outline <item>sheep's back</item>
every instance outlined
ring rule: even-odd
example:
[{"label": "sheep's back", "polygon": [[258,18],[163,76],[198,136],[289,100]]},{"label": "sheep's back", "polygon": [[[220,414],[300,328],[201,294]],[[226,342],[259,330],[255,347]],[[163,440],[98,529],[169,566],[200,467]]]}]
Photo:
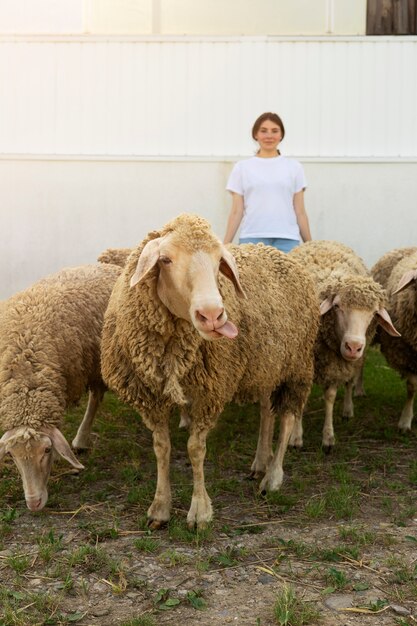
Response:
[{"label": "sheep's back", "polygon": [[35,399],[39,389],[46,398],[47,391],[61,409],[78,400],[87,387],[101,380],[100,369],[100,338],[104,313],[115,281],[121,270],[117,266],[105,265],[94,265],[65,269],[39,281],[29,288],[13,296],[4,303],[0,317],[0,402],[2,406],[13,393],[19,393],[23,389],[31,390]]},{"label": "sheep's back", "polygon": [[109,248],[105,250],[98,256],[97,261],[103,263],[116,265],[122,267],[126,265],[127,260],[133,249],[131,248]]},{"label": "sheep's back", "polygon": [[[248,300],[238,302],[241,328],[237,341],[241,352],[246,355],[246,366],[240,385],[240,390],[256,387],[274,385],[285,378],[297,377],[297,372],[304,369],[307,373],[312,363],[312,349],[317,333],[319,316],[318,303],[315,286],[311,278],[298,263],[285,254],[271,247],[262,245],[245,244],[231,247],[238,266],[241,283]],[[226,298],[226,310],[232,310]]]},{"label": "sheep's back", "polygon": [[362,259],[350,248],[341,242],[322,240],[315,240],[303,244],[293,249],[290,255],[302,264],[314,277],[317,283],[324,282],[329,274],[335,270],[345,273],[368,276],[368,271]]},{"label": "sheep's back", "polygon": [[389,279],[394,268],[401,260],[417,252],[417,247],[405,247],[403,248],[398,248],[390,251],[385,254],[375,263],[371,269],[371,273],[374,279],[385,288],[387,287]]}]

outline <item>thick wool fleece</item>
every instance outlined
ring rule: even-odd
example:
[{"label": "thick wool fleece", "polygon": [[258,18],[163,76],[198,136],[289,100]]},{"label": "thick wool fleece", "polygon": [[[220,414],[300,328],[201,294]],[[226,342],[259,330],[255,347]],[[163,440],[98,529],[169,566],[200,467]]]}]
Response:
[{"label": "thick wool fleece", "polygon": [[194,427],[205,429],[212,427],[225,404],[233,399],[240,402],[256,401],[262,393],[283,384],[291,390],[286,396],[286,407],[300,413],[310,390],[313,372],[313,348],[318,326],[318,302],[313,282],[297,263],[275,249],[260,245],[229,246],[238,266],[241,284],[247,296],[246,300],[238,300],[232,283],[219,275],[219,287],[229,319],[239,328],[239,335],[234,339],[204,340],[190,322],[173,316],[160,300],[156,291],[158,272],[157,266],[134,288],[130,288],[129,283],[144,245],[151,239],[170,233],[174,234],[176,244],[187,250],[212,250],[220,245],[206,221],[195,216],[181,215],[158,232],[151,233],[132,254],[113,291],[105,317],[102,341],[102,369],[104,381],[124,400],[138,409],[148,427],[152,429],[157,420],[166,420],[174,405],[186,405]]},{"label": "thick wool fleece", "polygon": [[132,251],[132,248],[109,248],[104,251],[98,256],[97,261],[108,264],[113,264],[124,268],[128,257]]},{"label": "thick wool fleece", "polygon": [[388,252],[379,259],[371,269],[371,274],[375,280],[385,288],[386,288],[393,269],[401,260],[417,252],[417,247],[407,247],[405,248],[398,248]]},{"label": "thick wool fleece", "polygon": [[[371,278],[365,265],[360,257],[351,249],[343,244],[332,241],[312,241],[295,248],[290,254],[299,261],[310,272],[316,283],[320,301],[339,295],[341,302],[341,306],[373,311],[385,305],[385,293],[382,287]],[[322,316],[315,349],[315,382],[324,386],[334,385],[338,386],[351,380],[355,373],[361,366],[361,360],[352,363],[345,360],[340,353],[340,341],[335,332],[336,325],[335,313],[333,309]],[[376,330],[376,321],[372,321],[368,328],[366,335],[367,343],[371,342]]]},{"label": "thick wool fleece", "polygon": [[0,314],[0,430],[5,431],[22,425],[37,431],[46,425],[59,426],[64,410],[70,405],[78,401],[87,388],[104,388],[100,370],[100,340],[103,317],[111,291],[121,269],[112,265],[92,265],[63,270],[36,283],[31,287],[5,301]]},{"label": "thick wool fleece", "polygon": [[417,270],[417,250],[402,257],[393,268],[387,283],[387,291],[389,300],[388,311],[395,327],[401,334],[400,338],[389,337],[386,333],[380,333],[381,349],[390,366],[397,370],[403,378],[410,374],[417,374],[417,291],[415,283],[398,294],[394,294],[400,280],[405,273],[411,270]]}]

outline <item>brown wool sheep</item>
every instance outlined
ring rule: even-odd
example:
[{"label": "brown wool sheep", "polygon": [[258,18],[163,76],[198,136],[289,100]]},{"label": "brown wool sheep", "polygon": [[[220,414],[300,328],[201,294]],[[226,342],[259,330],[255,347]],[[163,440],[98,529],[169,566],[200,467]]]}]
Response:
[{"label": "brown wool sheep", "polygon": [[388,281],[394,267],[404,258],[409,256],[415,252],[417,252],[417,247],[406,247],[394,249],[384,254],[374,265],[371,269],[371,274],[375,281],[378,282],[385,290],[387,287]]},{"label": "brown wool sheep", "polygon": [[[352,388],[362,364],[365,347],[371,341],[378,323],[388,333],[398,336],[385,308],[385,291],[370,277],[366,266],[353,250],[341,243],[333,241],[311,241],[296,248],[289,254],[300,262],[315,280],[320,300],[321,321],[315,349],[315,382],[324,387],[325,405],[325,418],[322,443],[325,450],[329,452],[335,441],[333,423],[333,409],[338,387],[342,384],[346,385],[343,409],[343,417],[348,418],[353,416]],[[291,443],[296,446],[302,446],[302,423],[297,423],[291,438]]]},{"label": "brown wool sheep", "polygon": [[100,374],[100,339],[104,313],[114,284],[121,271],[117,266],[102,264],[65,269],[38,282],[4,302],[0,317],[0,428],[4,433],[0,441],[0,459],[7,453],[11,454],[22,477],[27,506],[32,510],[41,510],[48,499],[47,487],[54,451],[78,469],[84,468],[76,458],[59,428],[66,408],[79,401],[83,393],[88,389],[90,393],[86,412],[73,443],[74,448],[88,448],[92,422],[106,388]]},{"label": "brown wool sheep", "polygon": [[[311,387],[313,372],[313,348],[319,320],[318,301],[313,282],[297,263],[275,249],[261,245],[225,246],[215,237],[206,221],[196,216],[182,214],[159,231],[150,233],[132,254],[114,289],[105,318],[102,341],[102,370],[104,380],[121,398],[139,411],[147,427],[152,430],[157,466],[157,486],[154,500],[148,511],[149,526],[158,528],[169,519],[171,506],[169,471],[170,448],[169,417],[175,406],[183,407],[181,423],[189,425],[188,451],[193,470],[194,484],[191,506],[187,518],[189,526],[202,527],[212,519],[211,501],[205,489],[203,468],[207,434],[214,426],[226,403],[233,400],[244,403],[261,400],[261,434],[252,470],[254,474],[265,474],[260,486],[262,490],[279,488],[283,478],[282,464],[294,420],[300,416]],[[274,457],[272,453],[273,424],[269,401],[272,391],[281,419],[280,438]]]},{"label": "brown wool sheep", "polygon": [[373,275],[382,281],[386,280],[386,286],[388,298],[388,310],[396,327],[401,334],[400,338],[389,337],[382,333],[378,334],[381,350],[390,366],[398,371],[406,381],[407,391],[407,398],[400,417],[398,425],[399,429],[405,432],[411,430],[413,415],[414,398],[417,390],[417,248],[405,248],[394,250],[383,256],[372,269]]},{"label": "brown wool sheep", "polygon": [[97,261],[108,264],[113,264],[124,268],[128,257],[132,251],[132,248],[109,248],[105,250],[98,256]]}]

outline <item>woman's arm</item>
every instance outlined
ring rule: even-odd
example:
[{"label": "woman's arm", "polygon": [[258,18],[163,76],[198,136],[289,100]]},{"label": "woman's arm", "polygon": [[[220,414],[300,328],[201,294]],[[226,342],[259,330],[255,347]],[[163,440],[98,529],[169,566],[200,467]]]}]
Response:
[{"label": "woman's arm", "polygon": [[310,230],[308,217],[305,209],[304,200],[304,189],[294,194],[293,201],[294,209],[301,236],[303,242],[310,241],[312,239]]},{"label": "woman's arm", "polygon": [[236,193],[232,192],[232,205],[227,224],[226,231],[224,238],[224,244],[231,243],[240,225],[243,216],[244,206],[243,196]]}]

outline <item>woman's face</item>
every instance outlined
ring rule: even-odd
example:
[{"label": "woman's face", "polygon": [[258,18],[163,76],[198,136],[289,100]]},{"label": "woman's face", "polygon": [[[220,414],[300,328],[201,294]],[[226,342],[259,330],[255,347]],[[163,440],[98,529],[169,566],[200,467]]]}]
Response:
[{"label": "woman's face", "polygon": [[267,151],[276,150],[279,144],[282,139],[282,133],[281,128],[277,124],[270,120],[265,120],[261,125],[255,137],[261,148]]}]

